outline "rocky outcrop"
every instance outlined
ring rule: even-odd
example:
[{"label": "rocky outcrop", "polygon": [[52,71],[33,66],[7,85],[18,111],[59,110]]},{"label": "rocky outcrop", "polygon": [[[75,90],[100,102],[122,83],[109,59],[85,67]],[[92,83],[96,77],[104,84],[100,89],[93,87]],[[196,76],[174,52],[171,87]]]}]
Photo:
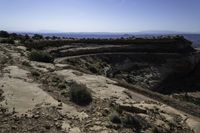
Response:
[{"label": "rocky outcrop", "polygon": [[132,84],[142,86],[142,87],[156,90],[164,87],[164,89],[166,85],[173,85],[171,81],[176,81],[183,78],[188,76],[192,72],[193,72],[197,65],[199,61],[200,54],[197,52],[193,53],[182,54],[178,53],[119,53],[99,54],[83,56],[76,56],[72,58],[65,58],[62,63],[70,64],[81,70],[86,71],[92,72],[92,73],[104,75],[108,77],[115,78],[126,81]]},{"label": "rocky outcrop", "polygon": [[[90,74],[83,71],[74,70],[74,68],[79,67],[79,63],[76,67],[76,60],[74,66],[67,64],[57,64],[33,62],[29,61],[27,57],[28,52],[22,47],[17,48],[12,45],[7,45],[3,47],[3,49],[9,58],[4,64],[1,64],[0,89],[4,91],[2,94],[5,98],[0,103],[0,132],[54,132],[59,133],[63,132],[76,133],[90,133],[99,132],[104,133],[115,132],[113,133],[124,132],[128,133],[137,132],[184,132],[193,133],[192,129],[198,133],[199,129],[199,118],[195,119],[186,114],[159,102],[143,95],[137,93],[130,90],[130,88],[119,85],[119,82],[109,78],[109,76],[123,74],[130,74],[130,69],[134,68],[135,73],[132,71],[136,76],[143,73],[158,71],[161,66],[167,61],[161,59],[167,55],[161,57],[152,55],[151,58],[145,58],[148,56],[141,55],[139,56],[133,55],[101,56],[95,58],[79,58],[80,64],[87,60],[82,68],[86,68],[93,63],[98,67],[94,68],[103,68],[107,67],[108,69],[104,71],[107,76],[101,75]],[[84,84],[90,91],[93,100],[88,106],[80,106],[72,101],[70,98],[69,91],[73,82]],[[152,73],[152,75],[147,75],[148,79],[151,79],[157,73]],[[127,59],[122,64],[117,61]],[[116,68],[115,74],[113,72],[111,68]],[[138,76],[138,79],[143,80],[143,77]],[[117,117],[118,123],[113,122]],[[91,64],[84,65],[89,62]]]}]

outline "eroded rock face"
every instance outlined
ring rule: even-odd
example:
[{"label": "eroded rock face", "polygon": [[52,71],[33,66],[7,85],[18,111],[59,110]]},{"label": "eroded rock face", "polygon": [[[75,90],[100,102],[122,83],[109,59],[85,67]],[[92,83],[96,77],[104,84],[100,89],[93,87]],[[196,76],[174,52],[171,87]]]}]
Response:
[{"label": "eroded rock face", "polygon": [[[115,78],[126,81],[134,85],[137,85],[164,93],[167,87],[173,86],[173,82],[187,76],[194,70],[199,61],[200,54],[196,53],[194,55],[190,54],[185,55],[176,53],[160,53],[154,54],[142,53],[138,54],[131,53],[127,54],[112,54],[94,55],[82,56],[73,58],[69,58],[63,61],[63,63],[72,64],[70,65],[77,66],[75,67],[84,71],[88,71],[96,74],[100,74],[108,77]],[[175,87],[172,88],[175,89]]]}]

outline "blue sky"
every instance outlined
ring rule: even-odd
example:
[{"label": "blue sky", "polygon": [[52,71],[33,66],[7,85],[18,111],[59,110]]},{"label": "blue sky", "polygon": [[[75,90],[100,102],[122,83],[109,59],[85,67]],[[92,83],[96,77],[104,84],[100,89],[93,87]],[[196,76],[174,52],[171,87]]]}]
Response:
[{"label": "blue sky", "polygon": [[200,0],[0,0],[0,30],[15,31],[29,31],[36,32],[40,31],[42,32],[46,31],[53,32],[129,32],[152,31],[168,31],[191,32],[200,32]]}]

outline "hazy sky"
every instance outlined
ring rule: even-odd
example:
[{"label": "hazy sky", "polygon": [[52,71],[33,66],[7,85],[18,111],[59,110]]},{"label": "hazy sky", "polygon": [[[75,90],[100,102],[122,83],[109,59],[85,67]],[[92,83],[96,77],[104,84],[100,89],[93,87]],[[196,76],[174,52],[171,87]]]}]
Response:
[{"label": "hazy sky", "polygon": [[158,30],[161,31],[165,30],[170,31],[193,32],[200,32],[200,0],[0,0],[0,30],[17,31],[33,31],[76,32],[130,32],[147,31],[151,30],[156,31]]}]

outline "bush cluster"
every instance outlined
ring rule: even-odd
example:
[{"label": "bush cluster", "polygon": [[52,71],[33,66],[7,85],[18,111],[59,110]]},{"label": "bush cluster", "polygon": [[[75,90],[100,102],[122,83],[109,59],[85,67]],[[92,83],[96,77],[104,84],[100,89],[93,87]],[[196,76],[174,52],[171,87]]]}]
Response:
[{"label": "bush cluster", "polygon": [[115,112],[112,112],[109,116],[110,121],[113,123],[117,124],[121,124],[121,120],[120,116],[118,112],[114,111]]},{"label": "bush cluster", "polygon": [[92,97],[91,92],[85,85],[76,83],[77,82],[75,82],[71,84],[70,89],[70,97],[71,101],[72,101],[77,104],[83,106],[89,105],[92,101]]},{"label": "bush cluster", "polygon": [[134,115],[127,115],[123,118],[122,123],[123,121],[123,126],[128,128],[132,128],[133,126],[138,132],[142,127],[142,126],[140,122],[141,121],[137,115],[133,116]]},{"label": "bush cluster", "polygon": [[9,33],[6,31],[0,31],[0,37],[5,38],[9,37]]},{"label": "bush cluster", "polygon": [[31,71],[32,76],[37,77],[41,76],[39,75],[41,74],[37,71]]},{"label": "bush cluster", "polygon": [[0,31],[0,38],[4,38],[0,41],[2,43],[7,43],[14,44],[15,39],[16,40],[22,43],[29,41],[30,41],[30,37],[26,34],[27,35],[23,35],[14,33],[9,33],[6,31]]},{"label": "bush cluster", "polygon": [[45,52],[39,51],[32,51],[29,55],[29,59],[33,61],[43,62],[48,63],[53,63],[54,59],[51,55]]},{"label": "bush cluster", "polygon": [[[139,131],[141,130],[143,126],[146,127],[147,127],[147,124],[143,122],[139,116],[135,115],[126,114],[124,117],[123,115],[118,113],[117,111],[113,111],[109,116],[110,121],[115,124],[121,124],[123,127],[128,128],[134,128],[137,132],[141,132]],[[143,125],[141,125],[142,123]]]},{"label": "bush cluster", "polygon": [[0,43],[6,43],[11,44],[15,44],[15,41],[14,40],[10,38],[8,38],[0,40]]}]

